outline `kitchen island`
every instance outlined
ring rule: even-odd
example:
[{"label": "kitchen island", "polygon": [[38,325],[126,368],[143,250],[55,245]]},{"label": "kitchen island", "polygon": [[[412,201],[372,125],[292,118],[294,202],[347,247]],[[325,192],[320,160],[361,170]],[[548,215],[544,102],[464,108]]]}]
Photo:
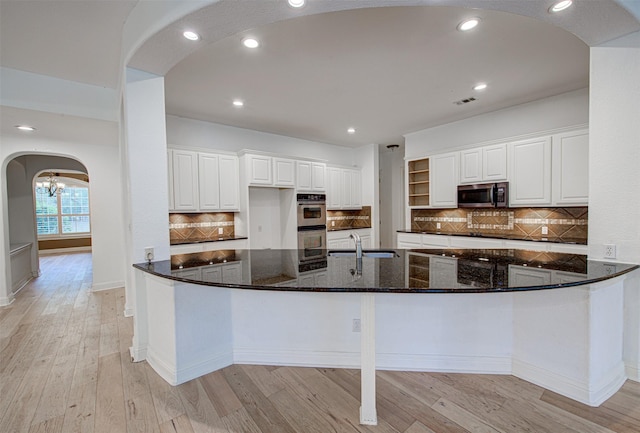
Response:
[{"label": "kitchen island", "polygon": [[348,368],[362,367],[362,424],[375,424],[375,369],[512,374],[586,404],[597,406],[618,390],[626,378],[623,356],[624,280],[639,266],[592,261],[581,255],[505,249],[487,250],[396,250],[363,258],[360,262],[347,252],[331,252],[319,260],[300,263],[298,250],[233,250],[171,256],[171,260],[133,265],[136,269],[135,329],[132,351],[133,360],[145,360],[170,384],[179,384],[234,363]]}]

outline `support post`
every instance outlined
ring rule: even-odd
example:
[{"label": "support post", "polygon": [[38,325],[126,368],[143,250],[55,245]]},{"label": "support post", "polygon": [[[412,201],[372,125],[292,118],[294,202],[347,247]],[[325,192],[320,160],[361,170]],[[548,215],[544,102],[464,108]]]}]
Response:
[{"label": "support post", "polygon": [[376,398],[376,386],[375,381],[376,377],[375,356],[375,294],[371,293],[363,293],[361,296],[361,393],[360,424],[365,425],[377,425]]}]

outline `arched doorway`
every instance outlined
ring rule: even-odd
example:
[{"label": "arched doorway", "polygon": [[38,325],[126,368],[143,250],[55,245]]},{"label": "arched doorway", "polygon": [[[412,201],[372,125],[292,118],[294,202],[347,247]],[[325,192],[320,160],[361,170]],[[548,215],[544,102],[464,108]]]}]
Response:
[{"label": "arched doorway", "polygon": [[[36,211],[36,196],[35,179],[43,172],[47,173],[52,171],[73,173],[88,178],[88,170],[83,164],[72,158],[40,154],[25,154],[14,158],[8,162],[6,172],[7,202],[8,230],[10,248],[11,276],[11,285],[8,290],[11,298],[33,277],[38,276],[40,272],[39,261],[39,241]],[[50,239],[56,238],[64,238],[64,230],[59,230],[60,237],[48,235]],[[62,210],[57,213],[62,221]]]}]

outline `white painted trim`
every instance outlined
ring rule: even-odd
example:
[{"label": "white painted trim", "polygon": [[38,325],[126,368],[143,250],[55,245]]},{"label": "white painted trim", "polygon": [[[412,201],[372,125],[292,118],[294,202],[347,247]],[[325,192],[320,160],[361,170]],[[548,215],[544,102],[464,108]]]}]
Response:
[{"label": "white painted trim", "polygon": [[618,391],[626,379],[625,370],[625,365],[621,363],[613,369],[596,384],[591,389],[588,382],[583,381],[579,381],[533,365],[521,360],[513,359],[513,369],[512,374],[515,376],[572,399],[593,407],[597,407]]},{"label": "white painted trim", "polygon": [[272,365],[277,366],[303,366],[333,368],[360,368],[360,352],[323,352],[311,350],[289,351],[291,350],[256,350],[249,348],[233,347],[233,364],[240,364]]},{"label": "white painted trim", "polygon": [[15,299],[15,297],[13,293],[12,293],[7,297],[0,297],[0,306],[2,306],[2,307],[10,305]]},{"label": "white painted trim", "polygon": [[92,292],[102,291],[104,290],[115,289],[124,287],[124,281],[115,281],[113,282],[108,282],[96,284],[92,284],[91,289]]},{"label": "white painted trim", "polygon": [[143,361],[147,359],[147,349],[146,347],[142,348],[143,347],[137,348],[133,346],[132,345],[129,349],[130,355],[134,363],[135,362],[139,362]]},{"label": "white painted trim", "polygon": [[233,364],[233,356],[232,352],[222,352],[217,354],[210,358],[189,366],[178,371],[175,364],[170,364],[163,359],[155,355],[152,349],[148,347],[146,356],[146,360],[153,369],[166,381],[171,385],[175,386],[229,366]]},{"label": "white painted trim", "polygon": [[640,365],[635,365],[625,364],[625,372],[628,379],[638,382],[640,382]]},{"label": "white painted trim", "polygon": [[404,354],[390,354],[377,354],[377,365],[379,370],[419,371],[428,372],[444,372],[461,373],[484,374],[511,374],[512,370],[512,359],[510,355],[506,355],[502,357],[496,356],[472,356],[450,355],[426,355]]},{"label": "white painted trim", "polygon": [[38,255],[47,255],[60,254],[80,252],[92,252],[92,246],[84,246],[82,247],[57,248],[54,249],[38,250]]},{"label": "white painted trim", "polygon": [[13,293],[14,296],[28,284],[34,277],[33,275],[30,275],[25,277],[21,280],[13,285],[12,289]]}]

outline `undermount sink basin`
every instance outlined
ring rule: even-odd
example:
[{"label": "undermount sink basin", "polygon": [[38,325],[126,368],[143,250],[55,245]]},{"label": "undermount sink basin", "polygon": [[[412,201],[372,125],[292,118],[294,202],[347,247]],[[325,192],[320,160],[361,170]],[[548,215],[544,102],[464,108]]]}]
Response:
[{"label": "undermount sink basin", "polygon": [[[362,255],[369,258],[392,258],[399,257],[395,251],[391,250],[363,250]],[[329,250],[327,254],[331,257],[356,257],[356,250]]]}]

